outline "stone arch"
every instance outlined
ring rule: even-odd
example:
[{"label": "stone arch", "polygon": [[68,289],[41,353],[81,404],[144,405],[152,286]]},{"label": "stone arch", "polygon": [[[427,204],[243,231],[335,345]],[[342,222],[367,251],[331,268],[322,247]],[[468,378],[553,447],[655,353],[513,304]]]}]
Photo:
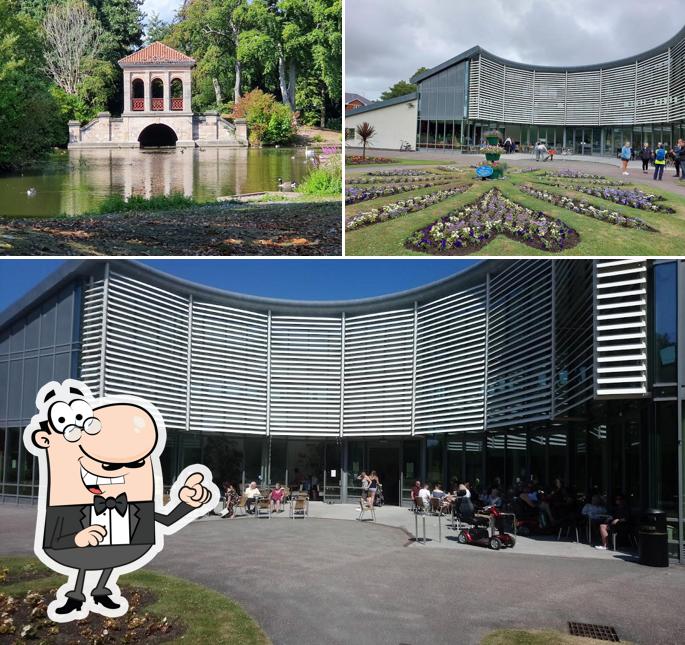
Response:
[{"label": "stone arch", "polygon": [[131,109],[134,111],[144,111],[145,107],[145,85],[143,80],[139,78],[134,78],[131,83]]},{"label": "stone arch", "polygon": [[151,109],[154,111],[164,111],[164,81],[158,77],[154,77],[151,82]]},{"label": "stone arch", "polygon": [[184,109],[183,100],[184,94],[183,80],[175,76],[171,81],[170,90],[171,106],[171,110],[176,110],[181,111]]},{"label": "stone arch", "polygon": [[175,131],[168,125],[161,123],[149,125],[142,130],[138,138],[141,148],[171,147],[175,147],[178,137]]}]

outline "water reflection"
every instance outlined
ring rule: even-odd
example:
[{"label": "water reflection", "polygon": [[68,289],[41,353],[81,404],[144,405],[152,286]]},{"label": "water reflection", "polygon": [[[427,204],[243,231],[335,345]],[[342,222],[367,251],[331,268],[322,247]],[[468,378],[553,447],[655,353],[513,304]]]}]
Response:
[{"label": "water reflection", "polygon": [[109,195],[117,194],[127,197],[134,195],[150,196],[177,192],[201,200],[212,200],[219,196],[268,190],[277,190],[278,179],[300,182],[308,169],[303,150],[289,149],[207,148],[209,149],[152,151],[132,150],[75,150],[54,155],[40,170],[0,176],[0,214],[10,216],[51,216],[61,214],[76,215],[93,210]]}]

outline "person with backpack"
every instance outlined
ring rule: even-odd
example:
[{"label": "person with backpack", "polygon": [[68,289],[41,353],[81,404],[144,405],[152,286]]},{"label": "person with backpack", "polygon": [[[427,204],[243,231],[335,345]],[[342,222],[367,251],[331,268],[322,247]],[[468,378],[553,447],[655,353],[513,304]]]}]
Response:
[{"label": "person with backpack", "polygon": [[653,154],[651,148],[648,143],[644,143],[640,155],[642,161],[643,169],[643,174],[648,174],[649,170],[649,164],[652,158]]},{"label": "person with backpack", "polygon": [[629,175],[628,168],[628,164],[631,159],[632,154],[632,150],[630,142],[626,142],[621,151],[621,159],[623,175],[627,176]]},{"label": "person with backpack", "polygon": [[663,175],[666,163],[666,151],[663,144],[659,143],[658,147],[655,153],[655,157],[654,161],[655,167],[654,176],[654,180],[663,181]]}]

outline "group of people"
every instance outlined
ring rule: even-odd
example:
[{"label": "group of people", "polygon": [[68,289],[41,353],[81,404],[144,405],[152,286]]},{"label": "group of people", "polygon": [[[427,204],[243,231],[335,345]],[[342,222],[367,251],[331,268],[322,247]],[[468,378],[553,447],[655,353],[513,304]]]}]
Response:
[{"label": "group of people", "polygon": [[[429,481],[422,484],[420,480],[416,480],[410,492],[411,498],[415,508],[421,508],[425,511],[437,511],[449,514],[458,506],[459,514],[466,519],[473,516],[474,509],[469,482],[461,482],[455,479],[449,488],[449,492],[444,491],[442,483],[438,482],[431,488]],[[501,505],[501,501],[493,497],[491,505]]]},{"label": "group of people", "polygon": [[376,503],[376,499],[380,486],[380,480],[375,470],[372,470],[368,475],[364,470],[358,475],[357,480],[361,482],[362,491],[361,494],[361,504],[372,508]]},{"label": "group of people", "polygon": [[[671,150],[664,143],[659,143],[653,151],[648,142],[644,143],[639,155],[642,162],[642,166],[643,174],[648,174],[650,169],[650,163],[654,165],[654,172],[653,179],[656,181],[662,181],[666,166],[669,162],[673,163],[675,170],[674,178],[678,178],[682,181],[685,181],[685,140],[679,139],[676,145]],[[630,142],[626,142],[620,153],[623,175],[629,176],[628,165],[630,161],[634,156],[634,151]]]},{"label": "group of people", "polygon": [[535,161],[540,162],[553,161],[556,152],[554,148],[548,149],[546,145],[543,141],[537,141],[534,147]]},{"label": "group of people", "polygon": [[[222,517],[229,519],[236,518],[236,507],[240,500],[241,496],[238,486],[231,482],[224,482],[225,507],[221,513]],[[252,481],[242,494],[246,498],[245,507],[245,511],[249,514],[254,514],[257,500],[264,497],[258,486],[256,481]],[[284,510],[282,507],[285,501],[286,490],[277,482],[274,488],[270,490],[266,496],[270,502],[272,512],[280,513]]]},{"label": "group of people", "polygon": [[609,536],[613,534],[618,534],[625,530],[628,526],[629,518],[629,511],[625,499],[622,495],[617,495],[614,500],[614,504],[611,513],[606,508],[599,494],[595,494],[591,498],[590,502],[586,503],[581,510],[581,514],[589,519],[591,528],[596,527],[599,532],[601,544],[594,547],[603,550],[607,550]]}]

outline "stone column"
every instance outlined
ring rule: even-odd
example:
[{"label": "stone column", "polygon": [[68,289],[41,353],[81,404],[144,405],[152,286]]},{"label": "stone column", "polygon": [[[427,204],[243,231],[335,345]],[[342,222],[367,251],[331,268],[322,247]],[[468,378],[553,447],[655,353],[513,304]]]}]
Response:
[{"label": "stone column", "polygon": [[144,90],[145,95],[144,110],[146,112],[151,112],[151,72],[147,72],[144,79],[144,83],[145,87]]},{"label": "stone column", "polygon": [[234,121],[236,139],[241,142],[248,143],[248,131],[246,119],[242,118],[236,118]]},{"label": "stone column", "polygon": [[166,77],[164,84],[164,110],[170,113],[171,109],[171,72],[167,70]]},{"label": "stone column", "polygon": [[191,71],[187,70],[181,77],[183,82],[183,111],[188,113],[192,113],[191,88]]},{"label": "stone column", "polygon": [[125,70],[123,79],[124,93],[124,103],[123,114],[126,114],[131,111],[131,73],[129,70]]},{"label": "stone column", "polygon": [[68,122],[69,132],[69,143],[80,143],[81,139],[80,121],[76,120],[72,120]]}]

